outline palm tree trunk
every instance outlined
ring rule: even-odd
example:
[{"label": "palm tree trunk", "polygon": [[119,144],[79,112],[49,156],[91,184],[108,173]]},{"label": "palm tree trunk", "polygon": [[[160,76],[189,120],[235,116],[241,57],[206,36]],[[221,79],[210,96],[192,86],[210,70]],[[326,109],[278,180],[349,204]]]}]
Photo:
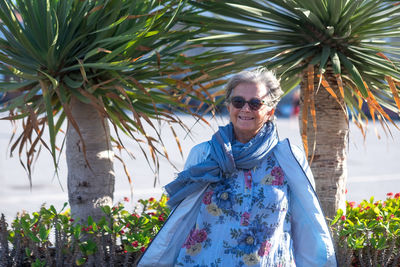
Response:
[{"label": "palm tree trunk", "polygon": [[78,218],[82,221],[86,221],[89,214],[95,220],[100,219],[103,214],[99,206],[107,205],[112,206],[115,180],[113,165],[114,154],[111,147],[110,136],[110,131],[106,120],[90,105],[81,102],[74,97],[72,97],[70,105],[72,115],[77,124],[86,148],[86,160],[81,137],[69,121],[67,132],[66,141],[66,155],[68,170],[68,193],[72,216]]},{"label": "palm tree trunk", "polygon": [[[314,82],[314,90],[316,117],[318,127],[315,136],[315,131],[313,126],[311,113],[308,112],[307,136],[309,152],[308,157],[310,162],[313,149],[314,140],[316,143],[316,148],[314,157],[311,163],[311,168],[315,178],[316,184],[316,190],[326,217],[333,218],[336,214],[338,208],[345,208],[345,204],[346,198],[345,194],[347,178],[347,151],[349,126],[344,113],[338,102],[322,85],[317,92],[319,78],[315,77]],[[302,113],[304,106],[304,98],[307,86],[307,69],[303,74],[301,85],[300,114],[299,120],[301,132],[303,128],[302,121]],[[325,75],[333,91],[339,96],[340,94],[336,83],[336,79],[331,69],[329,67],[325,73]],[[343,100],[339,100],[343,106],[344,106]]]}]

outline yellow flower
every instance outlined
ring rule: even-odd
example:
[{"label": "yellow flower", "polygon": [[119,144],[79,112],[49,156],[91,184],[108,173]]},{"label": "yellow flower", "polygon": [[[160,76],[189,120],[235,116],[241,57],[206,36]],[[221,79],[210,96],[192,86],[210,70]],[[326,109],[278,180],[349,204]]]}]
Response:
[{"label": "yellow flower", "polygon": [[261,180],[261,184],[267,185],[271,185],[272,183],[275,179],[272,175],[268,174]]},{"label": "yellow flower", "polygon": [[220,216],[222,214],[222,210],[219,208],[218,207],[215,203],[212,203],[206,207],[207,210],[211,215],[216,216]]},{"label": "yellow flower", "polygon": [[252,266],[258,264],[260,259],[259,260],[259,256],[255,253],[251,253],[253,254],[246,254],[243,256],[243,260],[246,266]]},{"label": "yellow flower", "polygon": [[197,244],[191,246],[190,248],[186,249],[186,253],[189,255],[194,256],[196,255],[201,251],[202,247],[201,243],[197,243]]}]

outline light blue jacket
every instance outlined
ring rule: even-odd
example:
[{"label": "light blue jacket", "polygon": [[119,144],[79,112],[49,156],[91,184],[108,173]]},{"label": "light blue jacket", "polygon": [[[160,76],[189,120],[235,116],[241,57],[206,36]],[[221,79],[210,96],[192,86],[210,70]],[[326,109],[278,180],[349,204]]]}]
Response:
[{"label": "light blue jacket", "polygon": [[[294,249],[294,254],[296,266],[303,267],[332,267],[337,266],[333,244],[327,224],[314,188],[315,188],[313,176],[303,153],[298,147],[290,145],[288,139],[279,142],[272,150],[276,158],[284,172],[289,184],[291,193],[290,200],[290,207],[292,214],[291,230]],[[137,266],[144,267],[172,267],[187,236],[195,223],[201,203],[202,196],[206,188],[202,190],[194,193],[185,199],[174,208],[165,224],[149,246],[140,260]],[[185,165],[185,169],[204,161],[210,153],[210,145],[207,141],[194,147],[191,151]]]}]

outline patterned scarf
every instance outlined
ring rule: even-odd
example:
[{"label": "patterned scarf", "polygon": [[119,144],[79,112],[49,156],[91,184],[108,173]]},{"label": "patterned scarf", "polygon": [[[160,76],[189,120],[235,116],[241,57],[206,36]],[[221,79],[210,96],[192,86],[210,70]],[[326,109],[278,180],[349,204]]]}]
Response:
[{"label": "patterned scarf", "polygon": [[275,124],[272,122],[267,122],[260,130],[255,137],[251,139],[248,143],[243,144],[235,141],[232,122],[225,126],[221,126],[217,132],[212,137],[210,142],[211,146],[210,154],[206,160],[179,173],[176,179],[172,182],[166,185],[165,188],[170,198],[167,205],[174,207],[185,198],[191,194],[202,189],[210,183],[216,183],[223,180],[237,169],[251,169],[260,164],[263,159],[278,142],[278,138]]}]

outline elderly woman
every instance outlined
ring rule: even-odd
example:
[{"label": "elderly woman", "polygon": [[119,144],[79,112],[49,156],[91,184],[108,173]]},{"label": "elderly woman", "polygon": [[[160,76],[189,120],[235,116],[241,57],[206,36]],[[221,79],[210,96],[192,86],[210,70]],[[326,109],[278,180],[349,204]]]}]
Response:
[{"label": "elderly woman", "polygon": [[192,149],[185,165],[185,170],[172,182],[165,187],[170,197],[169,204],[173,210],[168,220],[150,245],[137,266],[309,266],[337,266],[332,242],[326,222],[314,189],[314,181],[306,160],[300,149],[290,145],[288,140],[279,141],[274,120],[274,111],[282,92],[278,81],[272,72],[261,69],[253,71],[244,71],[232,77],[226,86],[226,100],[231,122],[217,131],[210,141],[199,144]]}]

